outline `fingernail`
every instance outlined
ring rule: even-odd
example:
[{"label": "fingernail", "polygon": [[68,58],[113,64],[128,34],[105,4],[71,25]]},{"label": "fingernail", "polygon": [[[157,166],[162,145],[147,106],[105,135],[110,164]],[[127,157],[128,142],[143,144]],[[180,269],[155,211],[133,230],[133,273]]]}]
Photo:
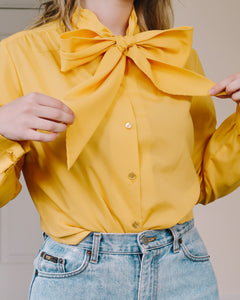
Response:
[{"label": "fingernail", "polygon": [[214,88],[213,88],[211,89],[210,89],[209,93],[210,95],[214,95],[216,92]]}]

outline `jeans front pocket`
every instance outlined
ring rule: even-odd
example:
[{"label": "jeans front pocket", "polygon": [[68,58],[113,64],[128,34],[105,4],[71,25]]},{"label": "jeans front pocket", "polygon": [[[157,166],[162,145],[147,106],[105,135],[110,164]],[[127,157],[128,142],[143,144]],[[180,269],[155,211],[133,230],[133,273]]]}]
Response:
[{"label": "jeans front pocket", "polygon": [[79,274],[83,272],[87,267],[90,261],[91,251],[87,249],[85,249],[78,245],[76,246],[59,243],[55,241],[50,238],[48,238],[45,243],[41,250],[37,256],[34,261],[34,266],[36,270],[38,276],[50,278],[64,278],[74,276]]},{"label": "jeans front pocket", "polygon": [[210,256],[209,256],[206,248],[196,228],[194,226],[193,228],[184,234],[181,238],[179,242],[180,242],[180,248],[183,252],[186,257],[192,261],[199,262],[209,261]]}]

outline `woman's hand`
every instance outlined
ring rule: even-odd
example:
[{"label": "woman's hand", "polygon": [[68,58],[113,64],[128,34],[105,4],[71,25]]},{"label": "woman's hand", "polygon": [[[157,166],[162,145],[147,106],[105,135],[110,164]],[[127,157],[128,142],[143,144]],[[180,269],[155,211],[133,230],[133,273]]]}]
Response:
[{"label": "woman's hand", "polygon": [[215,96],[220,93],[225,91],[226,95],[218,96],[216,97],[223,98],[230,98],[234,101],[239,104],[240,102],[240,73],[235,74],[221,81],[214,86],[210,91],[210,95]]},{"label": "woman's hand", "polygon": [[[66,129],[68,124],[72,124],[74,120],[74,114],[70,108],[60,101],[54,98],[38,93],[31,93],[0,107],[0,134],[9,139],[18,141],[25,140],[31,140],[43,142],[47,142],[55,140],[58,136],[60,132],[64,132]],[[43,133],[36,130],[42,130],[50,132],[48,133]]]}]

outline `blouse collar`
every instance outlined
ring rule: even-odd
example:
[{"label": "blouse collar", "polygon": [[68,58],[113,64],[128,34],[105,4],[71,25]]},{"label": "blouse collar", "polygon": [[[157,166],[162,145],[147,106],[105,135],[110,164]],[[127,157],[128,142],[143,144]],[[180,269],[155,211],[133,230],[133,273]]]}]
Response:
[{"label": "blouse collar", "polygon": [[[72,24],[76,30],[81,29],[87,29],[95,31],[104,35],[107,35],[112,36],[113,34],[110,29],[103,24],[102,24],[95,13],[88,9],[80,8],[80,12],[79,13],[79,8],[76,8],[72,18]],[[139,25],[138,27],[137,20],[137,16],[134,7],[133,8],[131,14],[128,21],[128,25],[126,33],[126,35],[134,35],[140,32]]]}]

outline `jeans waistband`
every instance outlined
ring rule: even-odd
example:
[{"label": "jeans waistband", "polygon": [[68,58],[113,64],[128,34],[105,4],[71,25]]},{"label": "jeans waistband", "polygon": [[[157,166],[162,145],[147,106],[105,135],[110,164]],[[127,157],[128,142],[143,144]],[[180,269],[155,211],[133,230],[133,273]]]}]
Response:
[{"label": "jeans waistband", "polygon": [[92,232],[80,242],[78,246],[86,248],[91,250],[91,262],[97,263],[98,259],[98,253],[101,252],[124,254],[139,254],[153,249],[157,249],[168,245],[173,243],[173,251],[178,253],[179,249],[179,243],[183,234],[190,230],[194,227],[194,219],[182,224],[177,224],[169,229],[157,230],[148,230],[137,233],[114,233]]}]

